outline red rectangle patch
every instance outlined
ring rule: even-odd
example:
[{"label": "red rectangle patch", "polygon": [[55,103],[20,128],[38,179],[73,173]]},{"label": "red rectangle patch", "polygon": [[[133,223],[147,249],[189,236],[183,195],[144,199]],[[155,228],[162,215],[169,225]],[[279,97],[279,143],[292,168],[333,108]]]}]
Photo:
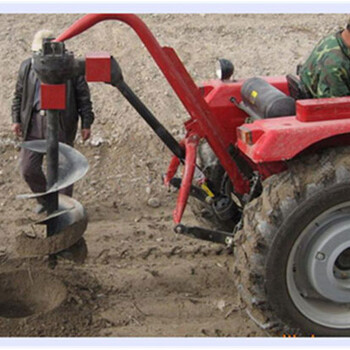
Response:
[{"label": "red rectangle patch", "polygon": [[335,98],[331,98],[313,99],[301,100],[297,101],[296,106],[296,116],[298,120],[304,122],[323,121],[330,120],[343,119],[350,118],[350,97],[339,97]]},{"label": "red rectangle patch", "polygon": [[64,84],[59,84],[55,85],[51,84],[43,84],[42,82],[41,87],[41,109],[46,110],[65,110],[66,108],[66,85]]},{"label": "red rectangle patch", "polygon": [[98,53],[91,53],[86,55],[85,68],[86,81],[90,82],[111,82],[111,58],[110,54],[103,52]]}]

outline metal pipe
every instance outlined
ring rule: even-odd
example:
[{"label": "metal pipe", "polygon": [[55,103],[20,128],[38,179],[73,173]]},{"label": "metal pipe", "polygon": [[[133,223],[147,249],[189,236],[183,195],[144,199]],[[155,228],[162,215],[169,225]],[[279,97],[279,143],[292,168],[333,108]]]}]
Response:
[{"label": "metal pipe", "polygon": [[[47,110],[47,159],[47,191],[58,181],[58,161],[59,157],[58,132],[59,120],[60,112],[56,110]],[[58,210],[58,192],[57,191],[47,195],[46,200],[47,207],[47,211],[48,215],[49,215]],[[56,221],[52,220],[47,223],[47,236],[49,237],[55,234],[56,230]],[[56,264],[56,255],[49,255],[49,266],[54,268]]]},{"label": "metal pipe", "polygon": [[126,84],[124,80],[115,85],[122,94],[135,109],[146,122],[155,132],[157,135],[165,144],[179,159],[183,161],[185,157],[185,152],[184,150],[177,141],[159,121],[155,117],[152,113],[143,103],[127,84]]}]

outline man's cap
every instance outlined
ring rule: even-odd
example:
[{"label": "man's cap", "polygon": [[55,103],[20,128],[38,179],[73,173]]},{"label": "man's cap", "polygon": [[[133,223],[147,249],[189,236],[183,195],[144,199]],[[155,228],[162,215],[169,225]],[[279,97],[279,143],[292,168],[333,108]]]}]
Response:
[{"label": "man's cap", "polygon": [[37,52],[35,51],[39,51],[42,47],[42,44],[43,40],[48,38],[52,38],[54,37],[53,32],[52,30],[44,29],[40,30],[34,35],[34,38],[32,44],[32,51]]}]

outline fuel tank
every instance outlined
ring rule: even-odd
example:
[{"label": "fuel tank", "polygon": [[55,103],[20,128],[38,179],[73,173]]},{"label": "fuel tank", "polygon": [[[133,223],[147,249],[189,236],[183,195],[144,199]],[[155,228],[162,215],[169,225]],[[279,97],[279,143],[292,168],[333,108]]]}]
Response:
[{"label": "fuel tank", "polygon": [[261,78],[255,77],[247,80],[243,83],[241,90],[242,101],[244,105],[245,109],[248,114],[256,119],[275,118],[275,117],[295,115],[295,101],[292,97],[288,96]]}]

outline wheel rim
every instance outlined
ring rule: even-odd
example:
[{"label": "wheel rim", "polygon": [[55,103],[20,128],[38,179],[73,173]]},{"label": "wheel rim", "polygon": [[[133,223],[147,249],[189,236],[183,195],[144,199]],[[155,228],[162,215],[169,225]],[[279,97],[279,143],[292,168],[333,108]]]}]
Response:
[{"label": "wheel rim", "polygon": [[350,327],[350,201],[330,209],[315,218],[301,233],[294,244],[288,258],[286,275],[288,291],[293,303],[302,314],[312,321],[320,325],[332,328],[342,329]]}]

